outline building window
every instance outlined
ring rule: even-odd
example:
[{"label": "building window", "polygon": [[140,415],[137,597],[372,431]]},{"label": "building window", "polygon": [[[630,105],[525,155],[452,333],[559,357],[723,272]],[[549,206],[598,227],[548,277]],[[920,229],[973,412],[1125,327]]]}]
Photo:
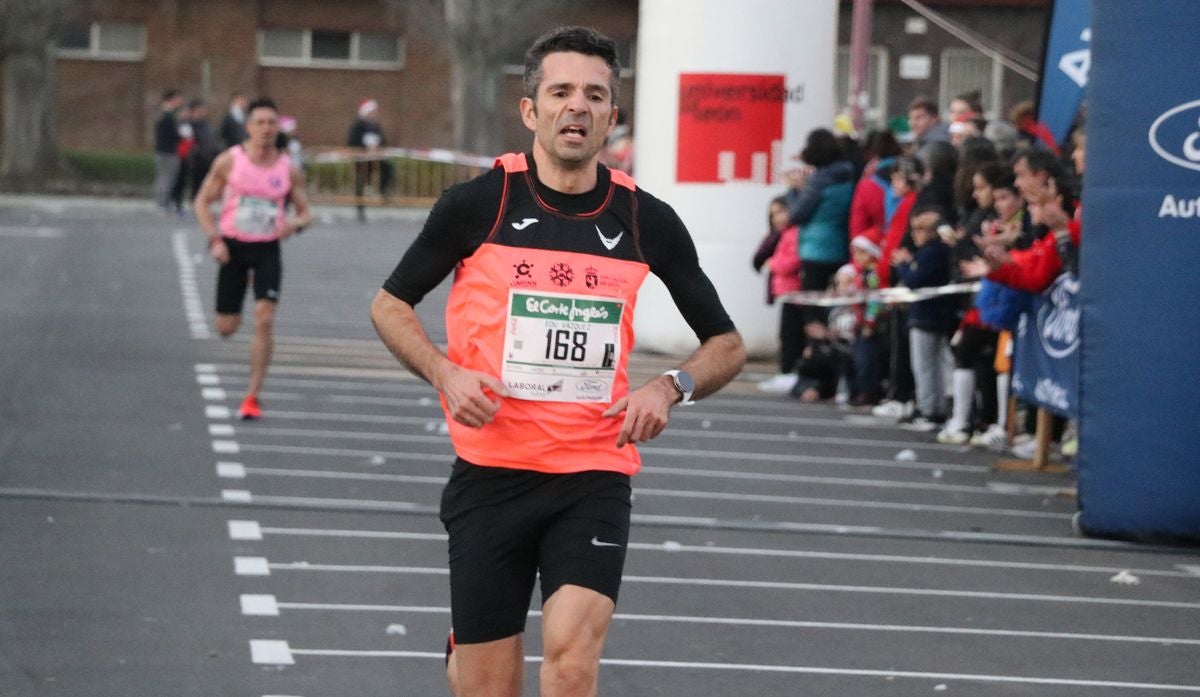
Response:
[{"label": "building window", "polygon": [[[868,126],[879,127],[886,127],[887,115],[887,96],[889,65],[889,55],[887,49],[882,47],[871,47],[868,56],[867,81],[868,103],[864,110],[864,120]],[[835,86],[835,100],[839,108],[847,107],[848,101],[850,62],[850,46],[841,46],[837,52]]]},{"label": "building window", "polygon": [[57,46],[57,52],[60,57],[111,60],[141,61],[145,56],[146,36],[145,27],[135,24],[111,22],[68,22],[61,30]]},{"label": "building window", "polygon": [[259,64],[266,66],[289,67],[378,69],[400,69],[404,67],[405,48],[403,39],[397,35],[386,33],[356,32],[321,30],[267,29],[259,31]]},{"label": "building window", "polygon": [[998,117],[1002,99],[1001,94],[1002,85],[1003,65],[992,57],[969,48],[949,48],[943,50],[941,55],[939,85],[939,103],[945,106],[957,95],[974,91],[980,91],[985,118],[994,119]]},{"label": "building window", "polygon": [[[632,39],[622,40],[614,39],[617,50],[617,57],[621,68],[619,77],[623,79],[635,77],[636,42]],[[502,70],[504,74],[520,76],[524,75],[524,63],[526,50],[538,37],[532,36],[527,41],[514,43],[505,59],[505,63]]]}]

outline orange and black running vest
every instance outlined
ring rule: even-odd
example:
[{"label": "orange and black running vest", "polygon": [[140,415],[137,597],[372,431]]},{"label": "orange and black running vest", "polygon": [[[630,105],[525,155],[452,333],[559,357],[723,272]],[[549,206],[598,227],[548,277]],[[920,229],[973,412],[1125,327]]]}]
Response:
[{"label": "orange and black running vest", "polygon": [[509,392],[492,422],[476,430],[447,417],[452,442],[460,458],[478,465],[561,473],[595,470],[613,471],[634,475],[641,465],[635,445],[615,446],[625,414],[607,418],[600,414],[630,390],[626,364],[634,342],[633,317],[636,295],[649,270],[640,248],[634,180],[624,173],[612,169],[608,193],[598,209],[573,216],[555,209],[539,197],[524,154],[506,154],[496,160],[506,173],[500,211],[485,242],[457,267],[446,310],[449,359],[459,366],[493,375],[505,384]]}]

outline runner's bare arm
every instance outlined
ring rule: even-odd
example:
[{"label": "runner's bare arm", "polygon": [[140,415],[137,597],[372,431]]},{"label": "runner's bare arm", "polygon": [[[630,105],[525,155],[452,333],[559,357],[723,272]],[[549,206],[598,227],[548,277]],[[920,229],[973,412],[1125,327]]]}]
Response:
[{"label": "runner's bare arm", "polygon": [[286,221],[284,232],[282,236],[286,237],[307,227],[312,223],[312,217],[305,185],[305,177],[300,167],[292,166],[289,171],[290,183],[289,199],[293,207],[294,215]]},{"label": "runner's bare arm", "polygon": [[[624,411],[625,417],[617,442],[617,448],[632,442],[646,442],[658,436],[665,428],[669,420],[669,409],[682,398],[668,375],[660,375],[620,399],[604,412],[604,416],[613,417]],[[716,392],[740,372],[746,361],[746,351],[739,332],[731,331],[708,338],[679,368],[691,374],[697,386],[692,398],[700,398]]]},{"label": "runner's bare arm", "polygon": [[228,263],[229,254],[218,229],[210,206],[221,199],[232,165],[232,157],[227,150],[217,157],[195,197],[193,204],[197,221],[208,240],[211,255],[220,264]]},{"label": "runner's bare arm", "polygon": [[453,419],[469,427],[478,428],[492,421],[502,403],[496,396],[507,396],[507,391],[499,380],[488,374],[464,369],[456,365],[429,340],[412,306],[381,289],[372,302],[371,319],[380,337],[391,352],[412,372],[428,382],[444,396]]}]

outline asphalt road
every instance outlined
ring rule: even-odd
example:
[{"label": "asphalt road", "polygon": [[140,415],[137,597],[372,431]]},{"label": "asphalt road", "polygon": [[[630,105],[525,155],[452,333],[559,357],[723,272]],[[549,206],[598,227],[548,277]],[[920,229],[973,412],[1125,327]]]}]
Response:
[{"label": "asphalt road", "polygon": [[[0,197],[0,695],[74,697],[109,695],[368,697],[445,695],[441,652],[449,620],[444,538],[435,510],[452,455],[434,391],[399,368],[375,338],[366,315],[369,301],[419,227],[421,212],[403,212],[363,225],[336,214],[287,245],[276,358],[262,398],[268,416],[255,424],[230,419],[245,386],[247,335],[223,342],[210,333],[214,272],[195,224],[129,206]],[[1070,475],[994,473],[990,454],[932,443],[932,434],[910,432],[857,412],[758,395],[752,385],[770,369],[760,363],[724,392],[676,414],[666,434],[643,450],[646,467],[635,480],[635,520],[622,596],[605,651],[601,695],[963,695],[1114,696],[1200,693],[1200,553],[1075,537]],[[536,603],[528,624],[528,696],[537,694],[539,620]],[[420,307],[435,340],[440,339],[442,289]],[[671,365],[670,358],[636,354],[634,374],[647,377]]]}]

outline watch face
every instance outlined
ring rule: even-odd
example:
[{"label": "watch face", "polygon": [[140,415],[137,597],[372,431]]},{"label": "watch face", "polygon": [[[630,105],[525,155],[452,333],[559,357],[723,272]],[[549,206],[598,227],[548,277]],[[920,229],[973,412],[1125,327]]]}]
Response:
[{"label": "watch face", "polygon": [[693,378],[685,371],[679,370],[675,376],[675,381],[678,387],[684,394],[689,395],[695,390],[695,386]]}]

